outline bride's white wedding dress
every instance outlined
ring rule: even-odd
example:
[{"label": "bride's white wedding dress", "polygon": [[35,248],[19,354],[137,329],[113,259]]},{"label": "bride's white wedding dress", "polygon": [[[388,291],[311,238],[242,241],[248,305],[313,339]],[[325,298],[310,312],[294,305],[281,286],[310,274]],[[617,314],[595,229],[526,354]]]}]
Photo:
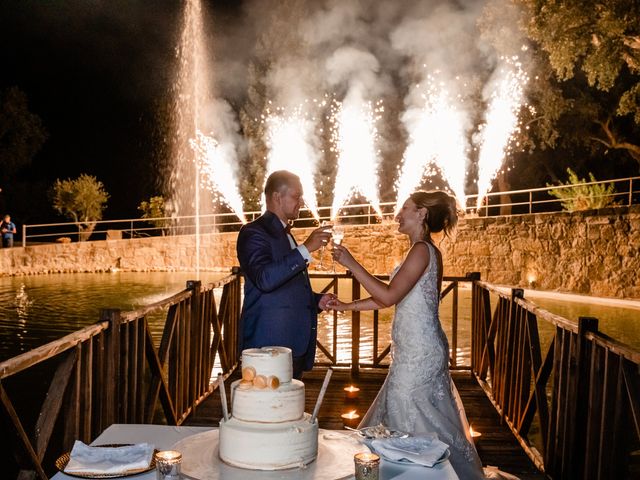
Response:
[{"label": "bride's white wedding dress", "polygon": [[449,372],[449,345],[439,320],[438,263],[434,246],[426,242],[430,251],[430,262],[425,272],[414,287],[396,306],[392,329],[392,362],[384,384],[362,421],[360,427],[382,424],[392,429],[415,433],[435,432],[441,440],[449,445],[451,462],[460,480],[484,478],[481,462],[473,445],[468,437],[468,425],[462,404]]}]

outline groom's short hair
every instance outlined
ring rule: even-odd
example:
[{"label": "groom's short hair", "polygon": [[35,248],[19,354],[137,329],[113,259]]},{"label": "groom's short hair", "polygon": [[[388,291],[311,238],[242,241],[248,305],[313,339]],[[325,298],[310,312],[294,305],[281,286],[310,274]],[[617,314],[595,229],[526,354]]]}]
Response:
[{"label": "groom's short hair", "polygon": [[282,192],[286,187],[290,187],[301,181],[298,176],[286,170],[279,170],[271,173],[267,179],[264,192],[266,197],[268,197],[275,192]]}]

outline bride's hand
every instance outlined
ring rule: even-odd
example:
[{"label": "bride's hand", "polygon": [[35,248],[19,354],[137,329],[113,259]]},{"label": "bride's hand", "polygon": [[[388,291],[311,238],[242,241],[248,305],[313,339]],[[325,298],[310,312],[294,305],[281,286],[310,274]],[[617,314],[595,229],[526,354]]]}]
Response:
[{"label": "bride's hand", "polygon": [[335,310],[341,312],[345,311],[347,303],[343,302],[336,297],[329,300],[326,304],[326,309],[331,310]]},{"label": "bride's hand", "polygon": [[348,269],[353,265],[357,263],[347,248],[342,245],[333,244],[332,256],[334,260]]}]

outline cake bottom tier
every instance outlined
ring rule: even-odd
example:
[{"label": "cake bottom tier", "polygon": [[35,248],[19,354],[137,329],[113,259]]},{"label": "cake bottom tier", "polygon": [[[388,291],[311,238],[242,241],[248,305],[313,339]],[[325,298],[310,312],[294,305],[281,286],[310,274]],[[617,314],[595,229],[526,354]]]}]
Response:
[{"label": "cake bottom tier", "polygon": [[318,450],[318,423],[310,424],[310,414],[305,413],[302,419],[295,421],[279,423],[263,423],[247,422],[232,418],[226,421],[220,420],[220,433],[219,456],[224,462],[237,467],[255,470],[278,470],[299,467],[310,463],[316,459]]}]

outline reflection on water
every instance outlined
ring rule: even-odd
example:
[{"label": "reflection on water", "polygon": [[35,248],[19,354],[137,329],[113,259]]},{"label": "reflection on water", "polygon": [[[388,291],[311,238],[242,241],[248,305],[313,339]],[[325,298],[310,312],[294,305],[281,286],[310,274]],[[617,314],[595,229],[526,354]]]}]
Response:
[{"label": "reflection on water", "polygon": [[[155,302],[183,290],[188,280],[196,278],[195,273],[181,272],[162,273],[138,272],[119,272],[95,274],[66,274],[19,277],[0,277],[0,361],[9,358],[61,337],[99,320],[100,310],[104,308],[116,308],[128,310]],[[227,275],[223,273],[200,273],[203,283],[212,282]]]},{"label": "reflection on water", "polygon": [[[118,272],[95,274],[68,274],[21,277],[0,277],[0,360],[4,360],[75,331],[98,320],[102,308],[117,308],[128,310],[158,301],[184,289],[187,281],[197,277],[191,272]],[[536,292],[526,291],[526,297],[542,307],[571,320],[576,320],[580,316],[592,316],[600,319],[600,331],[640,350],[640,307],[590,304],[579,298],[569,297],[570,301]],[[338,314],[335,352],[333,346],[333,313],[322,313],[319,318],[319,340],[336,358],[338,363],[349,364],[351,360],[351,341],[352,335],[350,314]],[[471,288],[461,285],[459,297],[457,360],[459,365],[468,364],[470,349]],[[373,315],[369,312],[361,312],[360,357],[364,363],[371,363],[373,358]],[[381,311],[379,316],[378,355],[389,345],[393,307]],[[449,294],[441,303],[441,322],[452,345],[452,298]],[[350,300],[351,284],[349,280],[340,280],[338,294],[342,300]],[[227,273],[202,273],[201,279],[204,284],[223,278]],[[162,318],[157,325],[149,318],[154,337],[162,326]],[[314,289],[319,292],[327,281],[313,279]],[[542,327],[541,336],[543,341],[553,333],[551,328],[548,336]],[[319,351],[318,358],[322,362],[328,360]],[[388,356],[382,363],[389,363]]]}]

